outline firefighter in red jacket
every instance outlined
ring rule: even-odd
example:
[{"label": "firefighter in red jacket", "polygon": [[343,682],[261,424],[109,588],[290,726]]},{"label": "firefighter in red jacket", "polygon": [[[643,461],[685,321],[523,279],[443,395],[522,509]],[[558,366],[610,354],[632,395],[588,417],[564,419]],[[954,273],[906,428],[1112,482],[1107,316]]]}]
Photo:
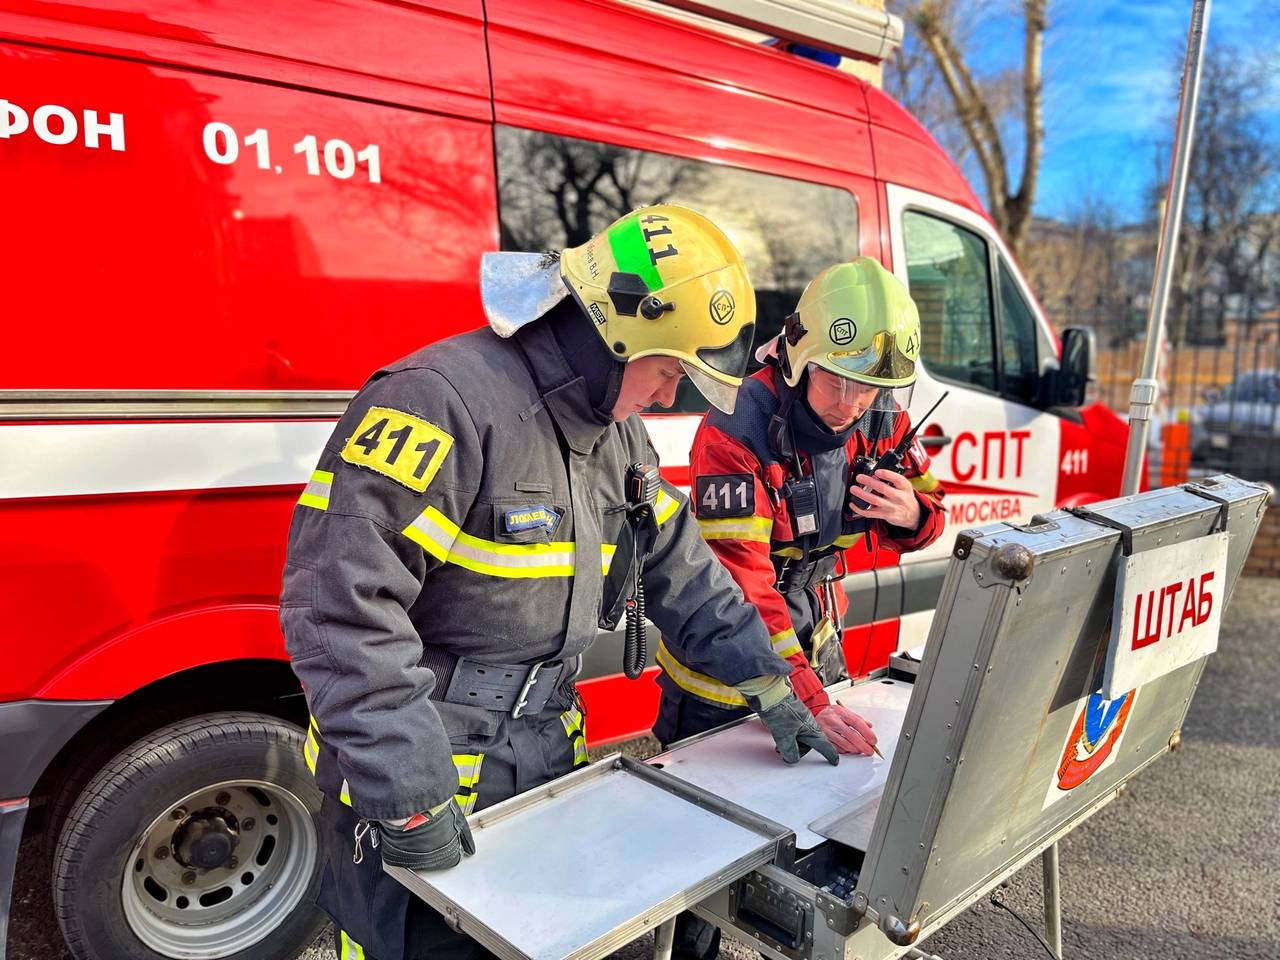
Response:
[{"label": "firefighter in red jacket", "polygon": [[[906,410],[920,344],[918,312],[903,285],[874,260],[865,257],[825,269],[806,288],[782,335],[761,353],[767,365],[744,383],[733,414],[711,411],[699,429],[691,453],[692,499],[702,534],[762,616],[778,654],[793,665],[792,686],[842,753],[870,753],[876,738],[869,725],[842,706],[832,705],[823,687],[847,676],[840,636],[848,601],[839,586],[842,550],[869,541],[900,553],[920,549],[939,537],[944,525],[943,490],[919,444],[913,445],[904,461],[905,475],[884,470],[850,485],[851,466],[860,454],[873,459],[897,444],[911,427]],[[695,658],[668,637],[658,651],[663,697],[655,734],[664,744],[709,729],[746,712],[744,698],[706,675]]]},{"label": "firefighter in red jacket", "polygon": [[[932,543],[944,529],[943,490],[919,444],[913,445],[904,461],[905,475],[883,469],[850,485],[851,468],[860,454],[874,459],[896,445],[910,429],[907,407],[921,340],[917,309],[903,285],[874,260],[864,257],[825,269],[805,289],[781,336],[760,353],[766,367],[744,382],[732,414],[711,410],[696,435],[690,458],[692,500],[702,535],[764,619],[775,651],[792,665],[791,686],[841,753],[869,754],[877,739],[869,724],[844,706],[832,704],[823,686],[848,676],[840,637],[848,600],[839,586],[842,550],[866,543],[906,553]],[[662,702],[653,734],[664,744],[714,728],[749,712],[744,696],[710,676],[702,659],[668,636],[658,648]],[[718,952],[719,930],[688,913],[678,920],[674,955],[705,960]]]}]

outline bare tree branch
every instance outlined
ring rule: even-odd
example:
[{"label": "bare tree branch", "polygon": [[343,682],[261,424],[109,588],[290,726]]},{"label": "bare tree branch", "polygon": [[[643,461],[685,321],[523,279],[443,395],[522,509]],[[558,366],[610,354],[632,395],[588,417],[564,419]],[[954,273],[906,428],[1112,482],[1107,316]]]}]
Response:
[{"label": "bare tree branch", "polygon": [[[1044,140],[1043,103],[1043,53],[1047,19],[1047,0],[1020,0],[1024,24],[1024,47],[1020,86],[1023,155],[1020,182],[1016,192],[1011,191],[1007,152],[1000,122],[1006,108],[1002,78],[978,78],[965,56],[965,41],[957,26],[974,16],[980,5],[976,0],[906,0],[900,7],[932,57],[932,62],[950,95],[952,106],[985,181],[991,215],[1015,255],[1019,256],[1034,207]],[[919,83],[918,89],[927,89],[927,83]]]},{"label": "bare tree branch", "polygon": [[958,117],[970,139],[992,196],[1004,196],[1007,192],[1007,177],[1004,167],[1004,159],[998,131],[971,72],[950,36],[947,0],[927,0],[919,5],[913,21],[930,51],[952,97]]},{"label": "bare tree branch", "polygon": [[1011,200],[1010,233],[1022,237],[1032,213],[1043,151],[1044,128],[1043,121],[1043,56],[1044,34],[1048,26],[1046,16],[1046,0],[1026,0],[1024,8],[1026,25],[1024,39],[1023,99],[1024,115],[1024,158],[1021,184],[1017,194]]}]

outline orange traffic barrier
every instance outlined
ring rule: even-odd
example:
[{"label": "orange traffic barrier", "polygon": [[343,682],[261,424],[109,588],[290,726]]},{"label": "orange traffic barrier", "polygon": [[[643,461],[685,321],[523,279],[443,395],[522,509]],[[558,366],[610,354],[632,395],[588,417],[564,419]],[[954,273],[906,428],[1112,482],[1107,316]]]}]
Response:
[{"label": "orange traffic barrier", "polygon": [[1166,423],[1162,429],[1161,486],[1169,486],[1185,482],[1188,478],[1191,459],[1190,423],[1185,422]]}]

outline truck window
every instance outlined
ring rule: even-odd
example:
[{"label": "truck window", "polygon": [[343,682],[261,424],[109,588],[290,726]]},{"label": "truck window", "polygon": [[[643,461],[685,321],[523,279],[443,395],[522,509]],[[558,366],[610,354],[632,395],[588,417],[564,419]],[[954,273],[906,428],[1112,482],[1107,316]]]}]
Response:
[{"label": "truck window", "polygon": [[[495,133],[502,249],[526,251],[557,250],[582,243],[619,216],[643,204],[666,201],[684,203],[704,213],[728,233],[745,258],[757,298],[756,346],[778,334],[785,316],[793,310],[806,283],[825,266],[857,257],[857,206],[853,194],[841,189],[706,162],[499,125]],[[688,380],[682,381],[672,412],[701,412],[708,407]]]},{"label": "truck window", "polygon": [[994,324],[988,245],[978,234],[941,219],[915,211],[906,211],[903,216],[904,238],[910,292],[919,309],[922,329],[922,356],[929,371],[942,378],[996,392],[997,387],[993,335]]},{"label": "truck window", "polygon": [[1005,394],[1012,399],[1027,403],[1035,402],[1039,391],[1036,324],[1034,315],[1019,291],[1013,274],[1002,257],[998,262],[1001,347]]}]

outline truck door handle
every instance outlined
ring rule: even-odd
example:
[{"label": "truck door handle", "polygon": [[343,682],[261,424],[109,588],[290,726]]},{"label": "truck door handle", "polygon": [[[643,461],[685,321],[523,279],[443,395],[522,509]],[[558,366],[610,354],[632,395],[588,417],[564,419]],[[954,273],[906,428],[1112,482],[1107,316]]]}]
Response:
[{"label": "truck door handle", "polygon": [[933,435],[931,436],[921,436],[919,439],[922,446],[928,449],[929,448],[939,449],[951,443],[953,439],[949,436],[943,435]]}]

